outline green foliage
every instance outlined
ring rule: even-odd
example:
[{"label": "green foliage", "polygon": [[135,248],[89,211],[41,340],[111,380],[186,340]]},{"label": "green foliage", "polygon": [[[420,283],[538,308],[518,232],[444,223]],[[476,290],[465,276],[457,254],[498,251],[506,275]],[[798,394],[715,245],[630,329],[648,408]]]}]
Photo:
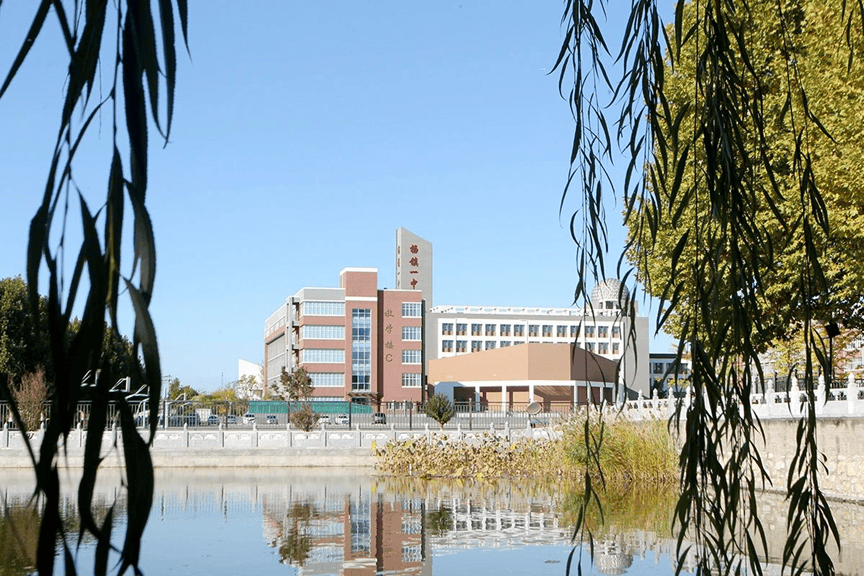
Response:
[{"label": "green foliage", "polygon": [[181,386],[180,380],[178,378],[174,378],[169,384],[168,395],[168,400],[176,400],[184,397],[186,400],[190,400],[199,396],[199,394],[196,390],[189,386]]},{"label": "green foliage", "polygon": [[[8,375],[17,383],[25,374],[34,372],[40,368],[46,369],[50,375],[54,373],[51,365],[46,365],[46,360],[50,360],[49,342],[44,338],[37,338],[37,323],[34,319],[29,300],[27,284],[21,277],[17,276],[0,280],[0,372]],[[47,313],[47,299],[40,297],[38,303],[38,316],[44,323]]]},{"label": "green foliage", "polygon": [[[764,380],[759,355],[792,325],[800,322],[804,345],[801,379],[805,389],[813,391],[818,371],[830,369],[830,342],[819,329],[832,319],[853,325],[861,321],[861,174],[858,168],[862,130],[862,3],[781,0],[777,2],[679,2],[668,28],[661,20],[658,0],[633,0],[614,69],[606,67],[607,42],[596,15],[606,4],[567,0],[564,18],[566,34],[556,65],[560,89],[567,99],[576,124],[565,195],[578,193],[580,203],[570,222],[573,239],[578,244],[576,302],[588,301],[587,286],[607,276],[609,183],[620,202],[630,233],[625,252],[638,270],[618,268],[621,280],[642,283],[651,294],[659,295],[658,326],[680,336],[679,357],[688,347],[693,361],[690,384],[693,394],[681,424],[680,497],[675,513],[679,570],[688,556],[684,536],[700,551],[696,572],[761,574],[760,556],[768,549],[755,495],[767,478],[759,453],[760,429],[748,398]],[[797,450],[786,485],[789,507],[788,536],[782,562],[793,573],[834,574],[828,541],[840,542],[829,506],[820,489],[821,465],[815,427],[815,394],[808,394],[799,428]],[[584,512],[598,500],[592,481],[606,439],[585,426],[584,503],[577,531],[583,529]],[[623,188],[609,178],[605,164],[623,150],[627,157]]]},{"label": "green foliage", "polygon": [[[56,81],[64,90],[57,135],[39,206],[31,222],[26,260],[28,299],[36,342],[50,342],[50,365],[55,368],[51,417],[38,451],[26,442],[36,474],[36,493],[48,503],[42,515],[37,560],[40,575],[54,572],[57,538],[64,532],[59,509],[57,453],[75,421],[76,406],[86,391],[82,383],[90,371],[100,369],[102,375],[96,387],[87,389],[91,399],[90,429],[105,427],[109,400],[119,402],[129,506],[119,572],[138,568],[140,542],[152,502],[152,466],[147,443],[140,438],[123,395],[112,396],[111,387],[122,376],[104,351],[105,332],[119,337],[118,310],[121,294],[127,294],[134,314],[133,357],[144,361],[131,363],[134,384],[149,386],[149,411],[155,414],[160,397],[161,371],[155,331],[149,309],[154,287],[156,265],[154,233],[147,208],[149,133],[151,120],[167,144],[172,123],[176,69],[176,22],[185,42],[188,23],[186,0],[168,1],[42,0],[33,3],[34,17],[0,87],[1,100],[36,43],[47,29],[61,35],[65,48],[56,57],[69,60],[65,75]],[[89,533],[97,539],[95,572],[106,573],[111,539],[112,513],[99,525],[91,512],[93,488],[103,456],[101,438],[87,436],[79,493],[82,537]],[[105,193],[92,210],[84,192],[93,188],[73,178],[79,148],[91,142],[91,128],[111,138],[110,158],[106,158]],[[78,250],[69,242],[65,227],[79,216],[83,240]],[[80,309],[79,290],[85,300],[79,328],[73,335],[69,329],[73,310]],[[121,268],[123,245],[132,245],[133,253],[125,270]],[[72,563],[74,552],[63,538],[63,553]],[[45,310],[37,289],[47,286]],[[150,438],[155,438],[156,418],[150,422]],[[94,85],[105,98],[92,98]],[[110,118],[111,127],[101,128],[103,118]],[[132,223],[123,220],[131,207]],[[50,12],[53,25],[45,27]],[[92,167],[92,155],[87,155],[88,167]],[[22,374],[31,368],[21,365]]]},{"label": "green foliage", "polygon": [[455,414],[455,409],[451,401],[444,394],[435,394],[427,400],[423,406],[423,413],[438,423],[440,428],[443,429],[444,424],[451,420]]},{"label": "green foliage", "polygon": [[307,432],[313,430],[317,424],[319,415],[313,411],[312,407],[307,403],[296,411],[291,413],[290,418],[291,425]]}]

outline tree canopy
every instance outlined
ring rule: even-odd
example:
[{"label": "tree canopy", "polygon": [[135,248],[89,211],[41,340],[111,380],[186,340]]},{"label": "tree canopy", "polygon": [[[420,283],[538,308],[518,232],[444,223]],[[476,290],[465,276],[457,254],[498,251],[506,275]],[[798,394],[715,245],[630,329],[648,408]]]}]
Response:
[{"label": "tree canopy", "polygon": [[[742,111],[735,136],[754,154],[762,155],[770,170],[752,164],[741,177],[747,181],[748,194],[738,200],[748,218],[738,237],[722,229],[724,223],[711,217],[712,204],[694,200],[707,195],[711,172],[717,169],[711,145],[700,138],[698,147],[679,136],[698,133],[700,110],[693,88],[697,72],[696,42],[684,43],[677,58],[666,57],[662,77],[670,122],[660,123],[661,139],[671,143],[667,151],[658,145],[651,170],[653,201],[640,204],[629,228],[633,248],[628,254],[651,295],[660,298],[668,287],[679,294],[678,305],[663,328],[676,337],[688,339],[683,327],[697,297],[697,277],[720,292],[712,316],[730,315],[735,304],[735,283],[727,281],[732,274],[746,274],[753,288],[756,315],[750,319],[759,329],[753,344],[761,351],[789,338],[806,316],[822,324],[841,322],[848,328],[864,327],[864,171],[864,159],[864,61],[850,60],[842,42],[844,30],[840,4],[806,0],[784,3],[786,37],[777,33],[776,5],[759,2],[729,18],[727,32],[733,63],[742,69],[753,67],[747,79],[754,89],[728,95]],[[815,224],[804,230],[798,167],[807,155],[810,159],[807,178],[820,190],[822,203],[813,207]],[[810,258],[818,258],[825,282],[811,283],[799,297],[800,277]],[[692,2],[684,5],[682,34],[693,26],[698,6]],[[803,120],[795,114],[806,107],[806,114],[815,121],[805,133],[795,126]],[[736,34],[747,41],[747,59],[735,48]],[[716,266],[678,265],[705,261],[716,259]],[[857,37],[853,49],[864,50],[864,40]],[[677,43],[677,29],[670,26],[668,32]],[[735,267],[740,259],[748,263],[746,268]],[[794,70],[787,70],[787,63],[794,61]],[[654,238],[647,238],[652,222]],[[759,242],[747,240],[759,234]]]}]

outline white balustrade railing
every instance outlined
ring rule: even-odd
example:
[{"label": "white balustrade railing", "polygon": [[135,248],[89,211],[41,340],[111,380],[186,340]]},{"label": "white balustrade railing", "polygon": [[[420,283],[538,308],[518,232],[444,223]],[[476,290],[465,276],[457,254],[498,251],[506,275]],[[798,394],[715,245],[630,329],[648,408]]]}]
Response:
[{"label": "white balustrade railing", "polygon": [[[816,417],[864,417],[864,386],[850,373],[845,386],[826,389],[824,377],[820,376],[814,391]],[[807,389],[801,387],[797,378],[792,377],[787,391],[776,392],[773,388],[773,381],[768,381],[765,393],[750,394],[750,409],[761,419],[770,418],[798,418],[806,413]],[[668,419],[674,416],[676,409],[680,404],[680,417],[684,417],[692,399],[689,393],[680,398],[645,398],[640,390],[638,398],[626,401],[621,412],[624,417],[633,420],[656,419]],[[610,405],[609,409],[621,409]]]}]

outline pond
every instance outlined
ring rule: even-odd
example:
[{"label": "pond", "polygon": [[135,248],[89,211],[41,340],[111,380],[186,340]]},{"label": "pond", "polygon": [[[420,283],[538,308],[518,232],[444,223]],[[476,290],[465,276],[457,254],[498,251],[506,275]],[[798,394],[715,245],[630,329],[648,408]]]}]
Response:
[{"label": "pond", "polygon": [[[354,471],[275,469],[165,469],[156,471],[156,491],[153,509],[144,538],[141,566],[146,574],[218,574],[392,575],[565,574],[571,547],[574,498],[561,489],[522,483],[481,484],[380,478]],[[590,562],[587,546],[582,549],[582,574],[674,574],[674,541],[668,534],[674,500],[656,492],[633,492],[606,503],[602,525],[598,516],[587,518],[596,536],[594,564]],[[34,553],[38,521],[24,506],[33,483],[29,472],[4,471],[2,519],[0,523],[0,575],[27,574],[28,556]],[[96,488],[101,506],[119,502],[118,533],[125,516],[124,492],[116,487],[115,479],[105,476]],[[92,543],[85,542],[78,554],[79,573],[92,573]],[[73,492],[63,497],[64,516],[72,520],[78,516]],[[860,574],[859,565],[840,562],[841,574]]]}]

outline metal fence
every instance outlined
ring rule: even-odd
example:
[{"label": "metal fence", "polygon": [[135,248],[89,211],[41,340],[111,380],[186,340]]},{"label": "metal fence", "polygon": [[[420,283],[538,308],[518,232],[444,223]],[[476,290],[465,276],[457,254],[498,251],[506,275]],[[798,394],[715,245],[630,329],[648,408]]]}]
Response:
[{"label": "metal fence", "polygon": [[[302,403],[274,402],[210,402],[162,400],[159,405],[157,427],[162,428],[244,428],[287,427],[292,414],[302,407]],[[412,430],[440,428],[438,422],[425,415],[423,403],[405,402],[383,407],[378,411],[374,407],[346,402],[333,403],[313,402],[312,406],[318,417],[317,427],[329,429],[374,429],[383,427]],[[569,402],[534,404],[532,414],[527,413],[529,403],[515,403],[503,411],[498,403],[491,404],[456,402],[454,406],[455,414],[442,428],[473,430],[505,427],[522,428],[532,425],[542,425],[571,414],[574,408]],[[92,407],[90,402],[81,402],[76,412],[75,426],[88,429]],[[133,404],[136,424],[142,428],[148,426],[151,420],[147,402]],[[11,429],[17,428],[7,403],[0,403],[0,423]],[[119,423],[119,412],[115,403],[109,403],[106,430]],[[44,425],[51,417],[50,404],[45,404],[38,420]]]}]

